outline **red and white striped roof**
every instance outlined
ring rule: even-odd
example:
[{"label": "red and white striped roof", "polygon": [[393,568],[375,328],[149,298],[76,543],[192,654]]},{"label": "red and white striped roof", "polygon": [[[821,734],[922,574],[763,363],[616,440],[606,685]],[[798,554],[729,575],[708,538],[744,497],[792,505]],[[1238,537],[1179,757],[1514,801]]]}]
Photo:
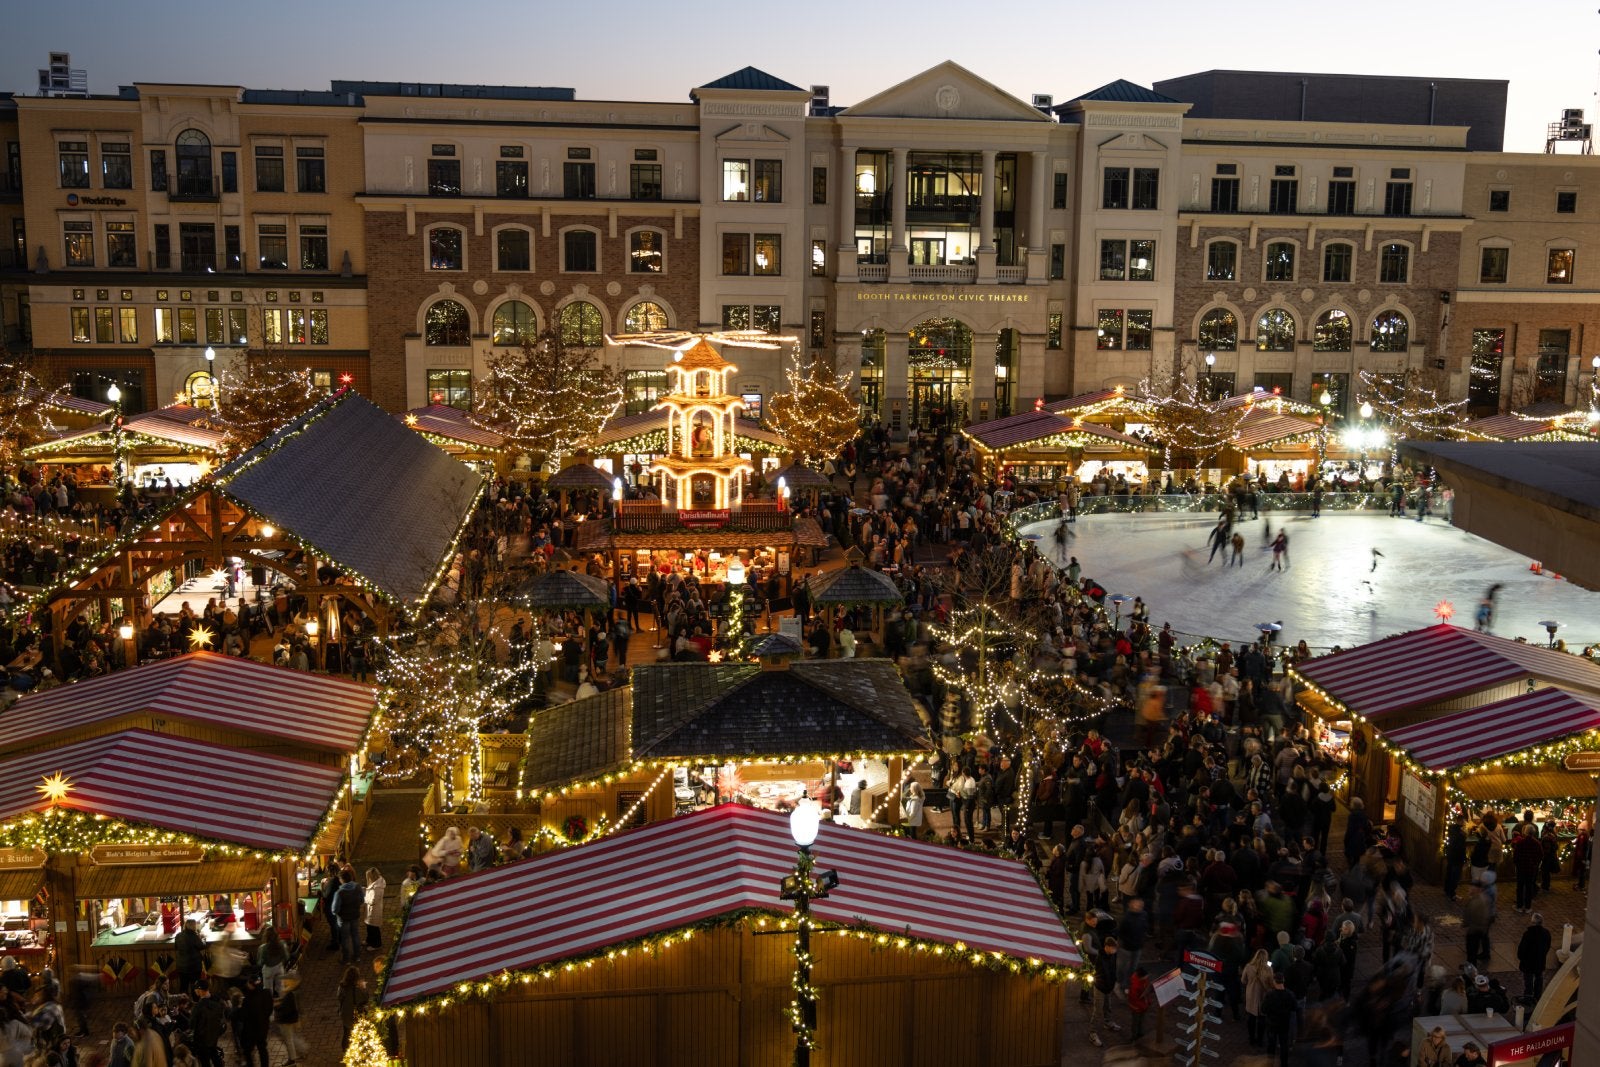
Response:
[{"label": "red and white striped roof", "polygon": [[1600,694],[1600,667],[1581,657],[1442,623],[1308,661],[1296,669],[1298,674],[1359,716],[1368,718],[1437,702],[1530,677]]},{"label": "red and white striped roof", "polygon": [[1417,724],[1381,731],[1385,739],[1428,770],[1448,770],[1465,764],[1498,758],[1561,738],[1600,729],[1600,698],[1575,694],[1559,689],[1548,687],[1468,710],[1451,713]]},{"label": "red and white striped roof", "polygon": [[[609,946],[752,909],[787,913],[791,904],[779,899],[779,882],[794,869],[796,852],[786,815],[737,805],[726,805],[426,887],[413,901],[381,1000],[389,1006],[449,990],[457,983],[547,965],[600,952]],[[825,823],[813,848],[817,869],[837,869],[841,885],[811,907],[813,915],[826,922],[866,926],[911,937],[1067,967],[1082,965],[1074,943],[1030,872],[1021,863]]]},{"label": "red and white striped roof", "polygon": [[60,734],[139,713],[154,713],[262,736],[285,739],[303,747],[347,753],[358,751],[375,707],[375,688],[337,677],[296,671],[203,650],[24,697],[0,714],[0,752],[13,751]]},{"label": "red and white striped roof", "polygon": [[39,788],[45,778],[61,773],[72,783],[65,797],[55,806],[263,850],[301,850],[309,845],[343,784],[343,769],[142,730],[129,730],[45,751],[25,754],[0,762],[0,820],[43,811],[51,805]]}]

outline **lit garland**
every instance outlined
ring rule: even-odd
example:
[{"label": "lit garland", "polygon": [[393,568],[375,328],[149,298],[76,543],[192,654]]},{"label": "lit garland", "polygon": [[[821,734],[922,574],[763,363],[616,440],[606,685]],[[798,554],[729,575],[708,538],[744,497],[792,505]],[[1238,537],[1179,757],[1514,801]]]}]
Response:
[{"label": "lit garland", "polygon": [[1371,406],[1374,420],[1388,428],[1391,463],[1398,458],[1399,441],[1409,438],[1432,439],[1462,436],[1456,427],[1467,404],[1467,399],[1453,401],[1442,398],[1439,392],[1422,384],[1413,372],[1405,371],[1398,375],[1361,369],[1359,373],[1358,403]]},{"label": "lit garland", "polygon": [[792,920],[798,935],[789,948],[796,962],[791,978],[792,997],[788,1011],[799,1049],[814,1050],[817,1046],[815,1028],[809,1017],[814,1013],[820,993],[810,977],[815,961],[809,947],[809,935],[819,927],[809,912],[809,907],[802,908],[816,892],[816,882],[813,876],[814,860],[809,848],[802,848],[799,853],[794,873],[795,878],[804,882],[804,897],[799,900]]},{"label": "lit garland", "polygon": [[[513,986],[529,986],[536,982],[552,980],[635,955],[653,956],[711,930],[740,928],[749,923],[762,931],[774,926],[779,932],[795,929],[792,915],[770,909],[745,909],[688,926],[617,943],[590,953],[540,964],[521,970],[506,970],[474,980],[458,982],[450,991],[434,994],[391,1008],[374,1008],[374,1019],[425,1017],[456,1004],[491,997]],[[898,950],[963,963],[992,972],[1022,976],[1053,983],[1076,981],[1086,977],[1077,967],[1049,963],[1037,957],[1019,958],[998,952],[974,950],[963,941],[945,942],[916,938],[903,931],[885,931],[861,922],[842,924],[813,920],[813,930],[822,934],[859,940],[876,950]],[[396,948],[403,938],[394,939]]]},{"label": "lit garland", "polygon": [[224,432],[226,450],[234,454],[247,451],[318,404],[317,394],[309,367],[295,367],[286,348],[268,347],[236,356],[220,375],[216,395],[218,428]]},{"label": "lit garland", "polygon": [[115,451],[119,447],[127,449],[129,442],[176,451],[181,458],[194,457],[216,457],[220,449],[178,440],[149,431],[124,427],[119,430],[88,430],[31,446],[22,452],[26,457],[35,459],[65,453],[104,449]]},{"label": "lit garland", "polygon": [[0,824],[0,847],[38,850],[57,855],[84,854],[99,844],[179,845],[203,848],[207,854],[231,857],[278,860],[310,858],[316,841],[325,833],[339,809],[349,782],[347,775],[333,795],[333,800],[304,851],[286,851],[256,848],[222,840],[159,828],[146,824],[52,806],[33,814],[22,816]]},{"label": "lit garland", "polygon": [[[689,768],[700,766],[719,766],[732,760],[740,766],[787,766],[844,761],[888,761],[898,759],[919,763],[926,762],[930,755],[925,751],[913,751],[791,754],[782,756],[748,757],[726,754],[674,757],[667,759],[630,759],[620,764],[612,771],[582,780],[576,780],[554,788],[519,791],[519,799],[556,800],[576,792],[607,787],[660,769]],[[526,748],[531,749],[532,735],[530,731]],[[523,770],[525,776],[527,757],[525,753]]]},{"label": "lit garland", "polygon": [[1195,381],[1184,378],[1170,391],[1158,391],[1148,379],[1140,383],[1137,403],[1151,427],[1153,435],[1164,445],[1163,468],[1171,469],[1171,454],[1175,450],[1191,454],[1196,469],[1206,468],[1210,458],[1231,444],[1237,437],[1241,425],[1252,409],[1252,403],[1231,403],[1229,398],[1217,400],[1207,398]]},{"label": "lit garland", "polygon": [[805,373],[793,366],[787,371],[788,390],[775,394],[768,399],[762,416],[786,442],[799,459],[818,461],[834,457],[859,433],[860,408],[848,376],[838,374],[814,357]]}]

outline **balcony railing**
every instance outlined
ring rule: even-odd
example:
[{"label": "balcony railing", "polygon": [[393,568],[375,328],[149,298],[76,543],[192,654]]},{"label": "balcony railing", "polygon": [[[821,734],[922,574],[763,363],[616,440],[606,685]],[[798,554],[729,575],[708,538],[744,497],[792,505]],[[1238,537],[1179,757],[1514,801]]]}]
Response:
[{"label": "balcony railing", "polygon": [[970,283],[976,280],[978,268],[974,265],[963,265],[944,264],[940,265],[910,265],[909,270],[909,280],[914,283]]},{"label": "balcony railing", "polygon": [[180,175],[169,178],[168,199],[172,201],[183,201],[194,202],[217,201],[220,197],[220,182],[216,176],[206,175]]},{"label": "balcony railing", "polygon": [[1026,282],[1027,276],[1027,266],[997,266],[996,271],[998,284],[1022,284]]},{"label": "balcony railing", "polygon": [[153,271],[181,271],[187,273],[241,273],[244,269],[241,255],[237,253],[180,253],[151,251],[149,255],[149,269]]},{"label": "balcony railing", "polygon": [[865,282],[887,282],[889,270],[887,264],[872,264],[862,263],[858,265],[857,272],[859,280]]}]

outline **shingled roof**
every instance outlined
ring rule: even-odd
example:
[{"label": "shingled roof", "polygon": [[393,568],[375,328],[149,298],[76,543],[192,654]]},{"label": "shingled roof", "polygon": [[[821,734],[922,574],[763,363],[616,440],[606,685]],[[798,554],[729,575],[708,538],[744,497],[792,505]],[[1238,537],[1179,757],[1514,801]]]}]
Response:
[{"label": "shingled roof", "polygon": [[808,579],[808,587],[812,601],[819,604],[865,604],[898,603],[904,601],[904,596],[889,576],[878,571],[857,565],[815,574]]},{"label": "shingled roof", "polygon": [[321,551],[332,565],[361,576],[399,607],[419,607],[432,592],[441,566],[476,503],[482,477],[352,390],[344,389],[323,400],[221,469],[214,481],[233,500]]},{"label": "shingled roof", "polygon": [[611,606],[610,589],[605,581],[580,572],[569,570],[555,570],[535,577],[521,584],[514,593],[514,598],[537,610],[588,609],[605,609]]},{"label": "shingled roof", "polygon": [[1129,103],[1179,103],[1175,99],[1124,79],[1119,79],[1072,99],[1077,100]]},{"label": "shingled roof", "polygon": [[667,663],[635,667],[632,685],[569,703],[535,715],[528,727],[528,754],[523,765],[523,788],[534,791],[558,788],[626,768],[633,760],[727,760],[801,758],[817,754],[912,752],[929,748],[924,721],[892,662],[882,659],[795,662],[784,669],[770,670],[754,664]]}]

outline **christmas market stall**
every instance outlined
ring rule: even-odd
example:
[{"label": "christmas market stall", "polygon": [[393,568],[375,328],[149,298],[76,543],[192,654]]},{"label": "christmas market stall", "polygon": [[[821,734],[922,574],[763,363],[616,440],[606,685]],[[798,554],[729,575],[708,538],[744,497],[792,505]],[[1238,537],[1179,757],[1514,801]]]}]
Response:
[{"label": "christmas market stall", "polygon": [[927,715],[907,690],[892,662],[872,659],[793,662],[792,654],[765,655],[759,663],[665,663],[635,667],[631,684],[536,713],[529,723],[522,772],[522,796],[539,801],[539,820],[545,832],[580,841],[637,822],[656,822],[683,812],[730,802],[786,810],[799,798],[837,787],[845,799],[862,779],[867,783],[857,818],[842,810],[839,817],[867,823],[899,823],[898,794],[908,768],[931,755]]},{"label": "christmas market stall", "polygon": [[271,922],[291,936],[298,930],[302,858],[332,849],[328,834],[351,789],[346,768],[147,729],[127,729],[0,758],[0,867],[10,910],[26,900],[26,921],[7,917],[7,932],[45,949],[59,975],[82,963],[98,967],[107,983],[128,982],[137,987],[174,967],[173,937],[192,918],[207,941],[253,953],[262,925]]},{"label": "christmas market stall", "polygon": [[1304,480],[1318,466],[1319,454],[1326,456],[1329,441],[1320,422],[1283,411],[1279,397],[1250,403],[1235,431],[1235,435],[1222,451],[1221,464],[1224,470],[1254,478],[1265,477],[1268,483],[1276,483],[1281,476],[1288,475],[1292,485],[1304,485]]},{"label": "christmas market stall", "polygon": [[[831,634],[844,625],[852,625],[852,629],[870,629],[874,641],[881,647],[884,633],[884,613],[889,607],[904,603],[904,596],[889,574],[863,566],[863,553],[853,545],[845,552],[846,566],[813,574],[806,580],[811,602],[821,618],[830,624]],[[841,616],[845,619],[837,626],[831,625]],[[866,613],[858,617],[857,611]]]},{"label": "christmas market stall", "polygon": [[58,643],[68,620],[83,614],[89,623],[123,623],[124,639],[137,639],[162,599],[177,586],[209,569],[248,573],[258,605],[278,591],[302,601],[305,614],[320,625],[305,630],[317,645],[319,659],[332,660],[341,650],[341,611],[352,608],[379,632],[386,632],[396,615],[411,616],[425,604],[449,573],[459,539],[477,502],[483,478],[348,388],[325,398],[244,453],[179,494],[155,519],[125,531],[119,541],[81,558],[53,586],[11,608],[12,613],[49,610],[53,635]]},{"label": "christmas market stall", "polygon": [[[372,1045],[373,1025],[397,1021],[407,1063],[415,1067],[478,1063],[523,1067],[599,1067],[622,1063],[714,1067],[777,1067],[790,1062],[798,1041],[815,1045],[811,1063],[870,1063],[880,1067],[1054,1067],[1061,1062],[1067,981],[1079,979],[1083,960],[1031,872],[1019,862],[822,823],[801,873],[789,817],[752,807],[726,806],[427,886],[415,897],[379,995],[375,1015],[357,1022],[355,1049]],[[806,883],[803,920],[783,887]],[[802,922],[807,939],[797,968],[795,930]]]},{"label": "christmas market stall", "polygon": [[[1396,827],[1407,844],[1407,857],[1422,873],[1437,876],[1445,812],[1518,809],[1563,810],[1593,803],[1593,782],[1559,770],[1559,751],[1588,745],[1580,707],[1600,700],[1600,665],[1577,656],[1442,623],[1303,662],[1289,672],[1301,689],[1295,697],[1314,733],[1334,730],[1348,738],[1349,796],[1361,798],[1373,823]],[[1439,738],[1485,720],[1461,718],[1486,708],[1517,727],[1509,736],[1493,733],[1460,738],[1486,748],[1436,749]],[[1529,775],[1500,773],[1509,765],[1528,766]]]},{"label": "christmas market stall", "polygon": [[504,467],[509,459],[505,438],[500,434],[475,424],[464,410],[444,404],[431,404],[408,411],[403,417],[403,423],[431,443],[470,466],[487,471],[493,471]]},{"label": "christmas market stall", "polygon": [[24,457],[36,463],[77,468],[103,473],[104,478],[80,478],[81,485],[110,484],[112,472],[119,468],[125,472],[125,479],[146,489],[180,488],[192,485],[214,469],[226,446],[226,432],[213,411],[181,402],[125,418],[112,415],[101,425],[69,432],[24,449]]},{"label": "christmas market stall", "polygon": [[1567,409],[1563,404],[1555,411],[1543,414],[1513,412],[1481,418],[1462,423],[1458,428],[1459,435],[1466,440],[1517,442],[1598,442],[1600,438],[1595,432],[1596,426],[1592,412],[1587,409]]},{"label": "christmas market stall", "polygon": [[[1026,484],[1054,484],[1072,477],[1084,482],[1104,470],[1109,475],[1123,474],[1130,482],[1142,483],[1147,478],[1149,455],[1160,450],[1157,445],[1098,422],[1085,421],[1074,413],[1056,412],[1049,406],[966,427],[963,431],[987,471]],[[1121,400],[1121,393],[1113,393],[1110,398]]]}]

